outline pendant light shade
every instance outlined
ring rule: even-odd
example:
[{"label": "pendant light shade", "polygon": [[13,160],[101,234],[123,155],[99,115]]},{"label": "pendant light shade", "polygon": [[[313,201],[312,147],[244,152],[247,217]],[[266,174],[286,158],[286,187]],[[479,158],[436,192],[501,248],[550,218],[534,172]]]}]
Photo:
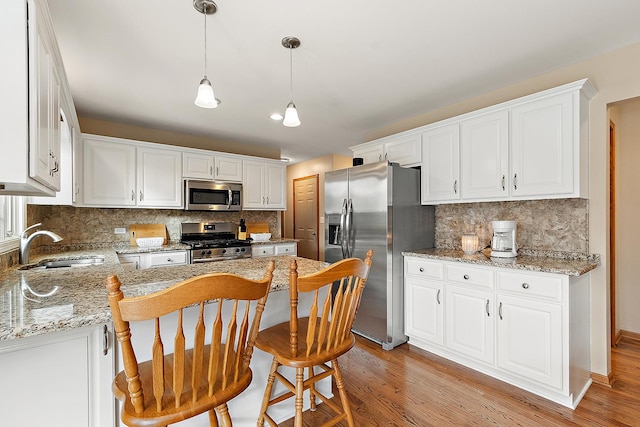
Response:
[{"label": "pendant light shade", "polygon": [[204,108],[216,108],[218,104],[216,101],[212,85],[206,76],[201,80],[197,93],[197,96],[195,100],[195,105]]},{"label": "pendant light shade", "polygon": [[297,110],[295,105],[292,101],[288,103],[286,108],[284,117],[283,121],[283,125],[287,127],[295,127],[300,125],[301,123],[298,116]]},{"label": "pendant light shade", "polygon": [[193,0],[193,5],[196,10],[204,15],[204,78],[200,81],[195,102],[196,106],[204,108],[216,108],[220,102],[215,97],[212,85],[211,84],[207,77],[207,59],[206,55],[207,51],[207,42],[206,19],[207,15],[214,14],[217,10],[216,4],[210,0]]},{"label": "pendant light shade", "polygon": [[282,39],[282,45],[290,51],[290,100],[286,108],[284,118],[282,122],[284,126],[289,127],[296,127],[301,124],[296,107],[293,101],[293,81],[292,58],[292,50],[300,46],[300,41],[298,38],[289,36]]}]

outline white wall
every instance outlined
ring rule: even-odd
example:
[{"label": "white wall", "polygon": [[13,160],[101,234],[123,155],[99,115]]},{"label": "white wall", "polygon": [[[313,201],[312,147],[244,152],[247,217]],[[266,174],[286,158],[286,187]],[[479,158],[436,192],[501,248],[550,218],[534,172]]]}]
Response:
[{"label": "white wall", "polygon": [[640,96],[640,43],[542,75],[514,85],[400,122],[394,123],[366,136],[366,140],[372,140],[508,100],[588,77],[598,90],[598,94],[590,102],[589,127],[590,135],[589,222],[589,251],[601,255],[602,265],[591,273],[591,370],[597,375],[608,376],[611,371],[610,357],[609,284],[609,168],[608,104]]},{"label": "white wall", "polygon": [[640,181],[640,100],[633,101],[616,104],[617,113],[613,119],[616,126],[616,204],[616,291],[617,331],[621,330],[640,333],[640,265],[638,261],[640,238],[640,192],[638,188]]}]

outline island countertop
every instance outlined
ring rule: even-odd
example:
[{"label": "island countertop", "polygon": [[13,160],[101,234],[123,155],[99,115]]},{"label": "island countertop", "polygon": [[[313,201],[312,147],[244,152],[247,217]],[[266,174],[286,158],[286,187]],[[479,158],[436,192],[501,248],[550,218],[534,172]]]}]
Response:
[{"label": "island countertop", "polygon": [[468,256],[460,249],[448,249],[430,248],[403,252],[404,256],[420,257],[444,261],[450,261],[522,270],[579,276],[592,270],[600,264],[599,256],[591,254],[587,255],[567,253],[547,253],[532,251],[522,251],[516,258],[494,258],[487,256],[480,252]]},{"label": "island countertop", "polygon": [[298,270],[301,275],[317,271],[326,266],[324,262],[288,256],[253,258],[139,270],[125,271],[119,263],[116,250],[101,249],[32,256],[32,263],[44,258],[77,257],[99,255],[106,257],[104,264],[82,267],[19,270],[20,265],[0,272],[0,342],[40,334],[109,322],[111,318],[105,285],[108,275],[116,274],[122,283],[122,289],[126,297],[141,295],[157,291],[189,278],[212,272],[235,273],[251,279],[262,279],[267,263],[272,259],[277,262],[271,287],[271,292],[287,289],[289,266],[292,259],[298,261]]}]

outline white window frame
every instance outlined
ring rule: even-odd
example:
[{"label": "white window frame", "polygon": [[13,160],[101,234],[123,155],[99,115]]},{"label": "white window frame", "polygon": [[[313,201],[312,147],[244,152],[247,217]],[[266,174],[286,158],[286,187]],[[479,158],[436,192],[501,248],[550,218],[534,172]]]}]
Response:
[{"label": "white window frame", "polygon": [[0,196],[0,253],[5,253],[19,248],[19,233],[24,229],[26,206],[26,198],[19,196]]}]

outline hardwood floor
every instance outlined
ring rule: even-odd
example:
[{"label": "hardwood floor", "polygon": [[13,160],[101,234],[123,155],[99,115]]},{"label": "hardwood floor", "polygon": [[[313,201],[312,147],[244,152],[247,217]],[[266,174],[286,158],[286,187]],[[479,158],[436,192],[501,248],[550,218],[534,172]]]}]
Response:
[{"label": "hardwood floor", "polygon": [[[356,347],[339,359],[357,426],[615,426],[640,426],[640,341],[624,339],[612,351],[612,369],[617,380],[611,388],[595,384],[591,386],[576,410],[572,410],[407,344],[387,352],[368,340],[358,337]],[[305,412],[304,427],[318,426],[327,418],[326,405],[320,405],[315,412]],[[287,420],[281,427],[293,427],[293,420]]]}]

